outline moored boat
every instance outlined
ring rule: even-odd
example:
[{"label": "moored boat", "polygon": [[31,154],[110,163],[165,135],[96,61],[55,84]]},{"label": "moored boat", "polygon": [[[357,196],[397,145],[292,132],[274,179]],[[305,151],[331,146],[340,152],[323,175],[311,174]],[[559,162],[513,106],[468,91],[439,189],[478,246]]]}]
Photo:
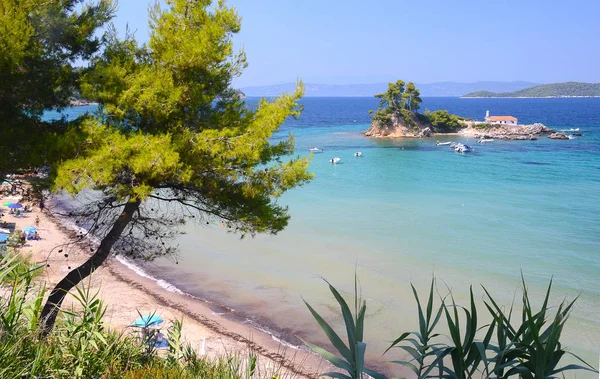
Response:
[{"label": "moored boat", "polygon": [[471,152],[475,149],[472,148],[468,145],[460,143],[457,143],[454,148],[455,152],[460,153]]}]

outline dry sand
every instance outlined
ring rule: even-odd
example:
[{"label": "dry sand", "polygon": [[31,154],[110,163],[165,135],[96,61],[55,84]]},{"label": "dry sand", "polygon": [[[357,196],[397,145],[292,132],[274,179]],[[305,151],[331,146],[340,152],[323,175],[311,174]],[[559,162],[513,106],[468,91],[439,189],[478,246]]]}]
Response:
[{"label": "dry sand", "polygon": [[[142,277],[115,258],[108,261],[84,282],[93,292],[98,291],[101,299],[107,307],[105,319],[110,327],[127,332],[136,333],[136,329],[129,326],[142,314],[155,313],[166,321],[160,326],[166,330],[170,320],[183,320],[183,339],[188,342],[201,354],[214,357],[237,353],[246,357],[250,349],[260,355],[259,362],[263,370],[276,370],[282,366],[281,377],[315,377],[317,373],[329,368],[315,354],[303,349],[298,349],[279,342],[270,335],[242,322],[224,317],[211,308],[211,304],[163,288],[154,280]],[[40,240],[27,241],[26,245],[20,249],[21,254],[30,255],[32,261],[46,266],[39,280],[51,288],[70,271],[85,261],[93,249],[81,242],[75,242],[75,232],[69,230],[48,214],[48,209],[41,213],[38,207],[34,207],[33,211],[25,213],[24,217],[16,218],[9,215],[6,208],[1,208],[5,214],[3,220],[7,222],[12,230],[35,224],[36,216],[40,218],[39,229]],[[20,201],[19,197],[0,197],[0,204],[10,201]],[[73,300],[68,298],[64,301],[67,306]]]}]

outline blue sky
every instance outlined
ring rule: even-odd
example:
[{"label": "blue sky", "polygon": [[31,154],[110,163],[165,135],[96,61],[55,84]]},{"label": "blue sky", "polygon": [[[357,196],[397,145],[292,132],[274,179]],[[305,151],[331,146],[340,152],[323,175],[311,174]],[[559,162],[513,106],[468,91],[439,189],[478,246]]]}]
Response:
[{"label": "blue sky", "polygon": [[[231,0],[227,3],[234,6],[243,18],[241,31],[234,39],[237,46],[244,46],[250,67],[233,83],[238,87],[275,84],[294,81],[298,77],[307,82],[329,84],[371,83],[401,79],[424,83],[443,81],[471,82],[485,80],[510,81],[522,80],[543,83],[566,81],[600,82],[600,20],[600,0],[545,1],[533,0],[419,0],[344,0]],[[121,0],[115,24],[121,31],[127,22],[142,42],[147,39],[147,7],[153,0]]]}]

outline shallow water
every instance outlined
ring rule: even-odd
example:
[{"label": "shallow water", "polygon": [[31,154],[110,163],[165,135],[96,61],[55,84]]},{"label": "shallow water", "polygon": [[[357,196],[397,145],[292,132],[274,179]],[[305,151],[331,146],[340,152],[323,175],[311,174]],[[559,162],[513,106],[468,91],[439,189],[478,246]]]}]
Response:
[{"label": "shallow water", "polygon": [[[314,155],[310,169],[316,175],[312,183],[286,193],[279,201],[289,206],[292,217],[288,228],[277,236],[261,236],[241,241],[219,225],[208,227],[186,225],[187,233],[177,241],[182,251],[179,266],[161,261],[146,268],[186,291],[218,301],[247,314],[251,322],[264,323],[289,339],[298,336],[312,340],[323,340],[302,301],[303,297],[334,321],[333,301],[320,277],[326,278],[347,293],[352,293],[355,268],[358,273],[364,298],[368,299],[367,340],[371,354],[377,356],[402,332],[415,326],[417,319],[409,282],[424,293],[433,274],[442,293],[451,288],[458,301],[465,302],[470,283],[480,299],[482,295],[479,285],[484,284],[504,305],[511,303],[523,272],[532,293],[540,300],[550,279],[554,278],[554,303],[580,295],[565,333],[565,343],[596,366],[600,344],[600,99],[481,99],[425,98],[422,109],[447,109],[453,113],[481,119],[485,113],[514,115],[522,123],[541,122],[556,129],[579,128],[583,136],[569,141],[555,141],[542,137],[537,141],[496,141],[482,146],[464,139],[477,150],[469,155],[456,154],[448,147],[436,147],[433,140],[372,140],[360,134],[368,128],[368,110],[376,108],[376,99],[358,98],[305,98],[302,118],[288,121],[279,135],[295,134],[298,154],[307,154],[310,147],[324,148],[324,153]],[[336,155],[343,160],[337,166],[327,162]],[[355,151],[361,151],[364,157],[353,157]],[[454,142],[455,137],[437,138]]]}]

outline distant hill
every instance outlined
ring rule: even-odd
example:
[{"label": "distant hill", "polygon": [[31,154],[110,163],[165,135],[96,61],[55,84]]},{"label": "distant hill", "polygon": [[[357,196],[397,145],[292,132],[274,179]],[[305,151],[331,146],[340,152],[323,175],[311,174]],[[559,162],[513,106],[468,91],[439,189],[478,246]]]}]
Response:
[{"label": "distant hill", "polygon": [[600,97],[600,83],[566,82],[562,83],[558,83],[534,86],[532,87],[510,92],[480,91],[472,92],[462,97],[483,97],[487,98],[500,97],[531,97],[535,98],[542,97]]},{"label": "distant hill", "polygon": [[[483,81],[481,82],[468,83],[452,82],[440,82],[424,84],[416,84],[421,93],[421,96],[430,97],[438,96],[443,97],[458,97],[470,92],[483,90],[497,92],[510,92],[537,85],[537,83],[519,81],[515,82],[503,82]],[[309,83],[305,83],[305,96],[310,97],[371,97],[377,93],[385,92],[388,83],[337,85],[333,85]],[[246,87],[241,89],[245,95],[251,97],[276,96],[284,92],[292,92],[295,88],[295,83],[285,83],[276,85],[264,86]]]}]

